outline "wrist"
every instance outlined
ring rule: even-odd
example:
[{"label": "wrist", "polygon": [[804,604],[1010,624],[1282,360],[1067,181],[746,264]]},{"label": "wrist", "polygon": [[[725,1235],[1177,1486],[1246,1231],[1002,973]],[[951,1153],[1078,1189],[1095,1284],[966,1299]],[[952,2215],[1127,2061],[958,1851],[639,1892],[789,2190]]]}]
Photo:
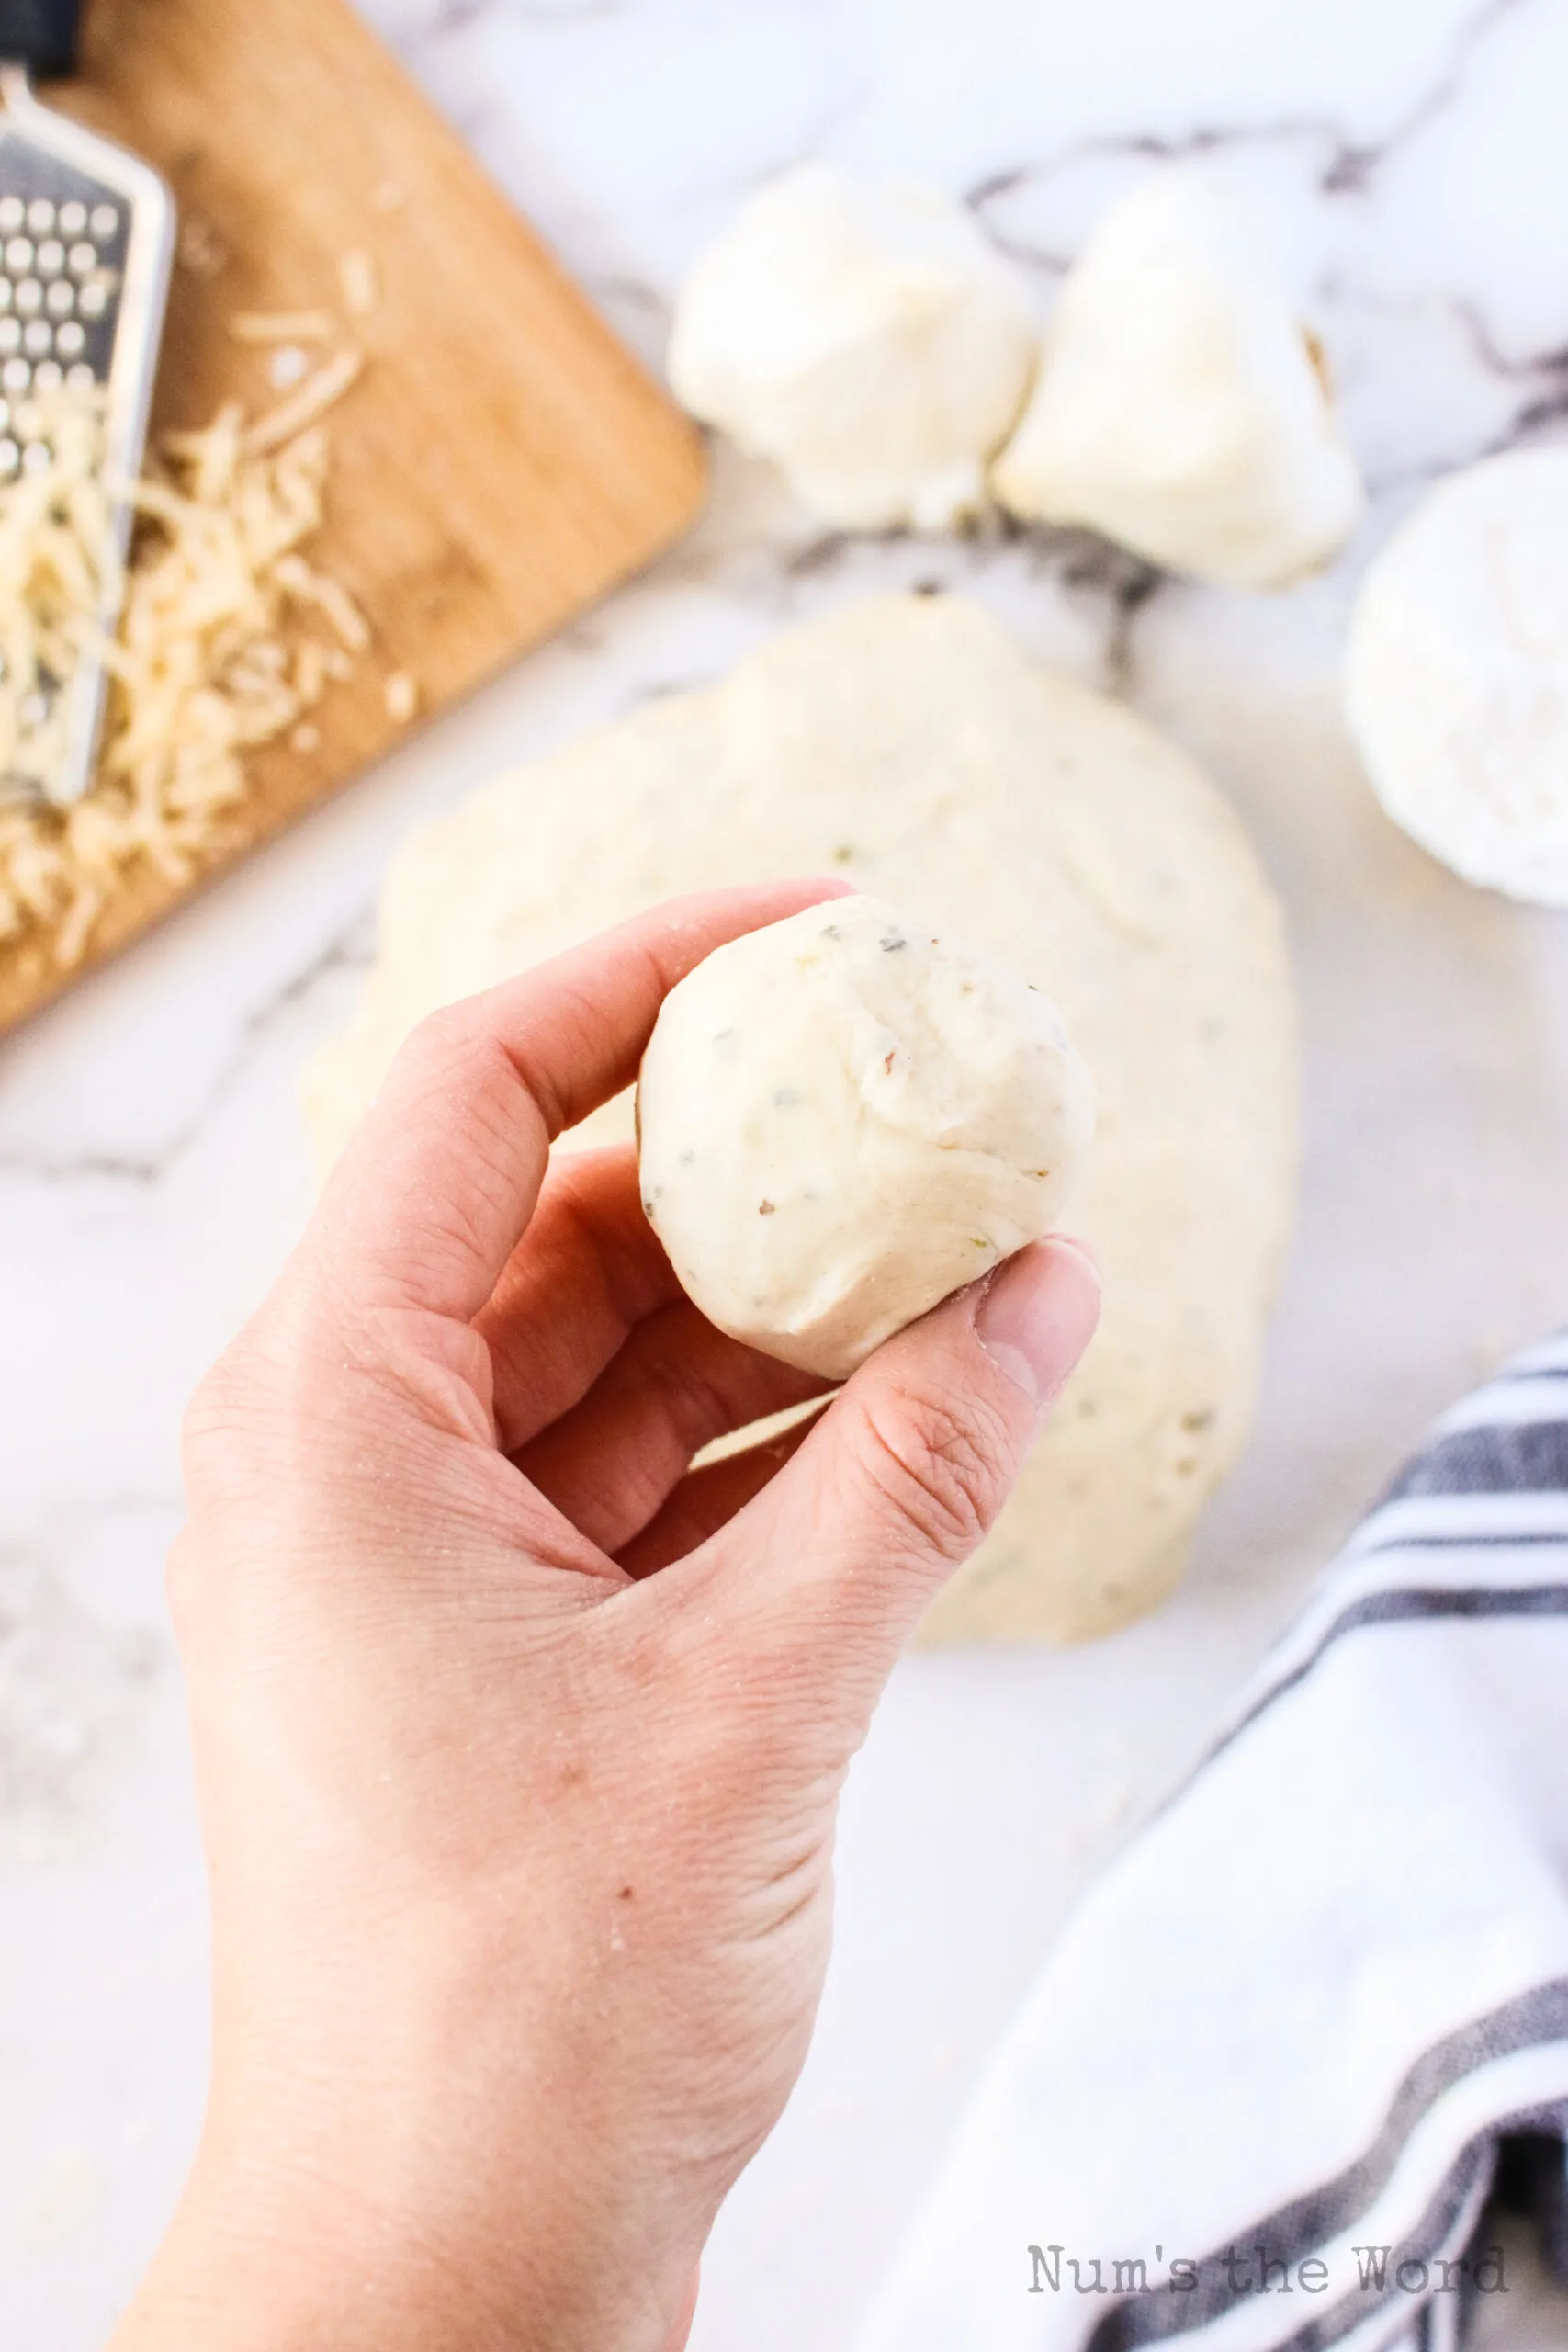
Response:
[{"label": "wrist", "polygon": [[113,2341],[112,2352],[679,2352],[689,2322],[692,2284],[714,2201],[677,2166],[650,2162],[629,2120],[639,2106],[633,2085],[604,2081],[604,2012],[569,1996],[585,1978],[580,1956],[540,1933],[528,1957],[541,1983],[530,2018],[495,1995],[516,1976],[513,1950],[420,1902],[356,1893],[356,1913],[384,1931],[366,1930],[355,1968],[333,1972],[331,1999],[313,1950],[270,1944],[255,1917],[231,1917],[240,1892],[231,1879],[214,1925],[214,2068],[201,2144],[166,2236]]},{"label": "wrist", "polygon": [[330,2175],[313,2167],[290,2184],[252,2161],[234,2170],[200,2155],[163,2242],[107,2352],[318,2352],[327,2343],[337,2352],[682,2352],[694,2307],[695,2256],[688,2250],[638,2264],[605,2245],[578,2245],[557,2224],[540,2231],[524,2188],[495,2200],[500,2210],[457,2227],[440,2199],[412,2196],[406,2211],[363,2194],[344,2168]]}]

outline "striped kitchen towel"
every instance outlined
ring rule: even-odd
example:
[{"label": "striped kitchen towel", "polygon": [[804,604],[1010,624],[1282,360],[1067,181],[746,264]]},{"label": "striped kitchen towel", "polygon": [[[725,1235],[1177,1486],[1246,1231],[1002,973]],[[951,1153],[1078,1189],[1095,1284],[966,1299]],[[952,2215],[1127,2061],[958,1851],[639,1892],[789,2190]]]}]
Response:
[{"label": "striped kitchen towel", "polygon": [[1189,1781],[1091,1889],[1065,1929],[987,2075],[859,2352],[1121,2352],[1169,2343],[1182,2352],[1448,2351],[1483,2298],[1510,2291],[1503,2256],[1477,2232],[1503,2145],[1529,2151],[1564,2254],[1562,2138],[1568,2128],[1568,1334],[1524,1355],[1447,1417],[1329,1570]]}]

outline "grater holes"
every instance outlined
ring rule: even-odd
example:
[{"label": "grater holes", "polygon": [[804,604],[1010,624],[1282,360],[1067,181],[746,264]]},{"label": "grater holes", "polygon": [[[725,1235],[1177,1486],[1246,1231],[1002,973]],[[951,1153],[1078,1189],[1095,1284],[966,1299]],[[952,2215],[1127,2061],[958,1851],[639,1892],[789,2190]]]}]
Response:
[{"label": "grater holes", "polygon": [[78,306],[83,318],[96,319],[103,315],[107,308],[108,297],[107,287],[100,281],[94,281],[83,286],[78,300]]},{"label": "grater holes", "polygon": [[[56,278],[50,283],[45,292],[45,308],[52,317],[67,317],[73,309],[75,298],[71,282],[64,278]],[[0,311],[8,306],[6,300],[0,298]],[[8,287],[8,281],[0,281]]]},{"label": "grater holes", "polygon": [[5,250],[5,259],[8,269],[17,273],[25,273],[32,268],[34,258],[34,246],[30,240],[23,236],[13,236],[7,241]]},{"label": "grater holes", "polygon": [[85,341],[85,332],[79,322],[69,320],[62,322],[56,331],[55,345],[62,356],[67,359],[74,358],[84,351]]},{"label": "grater holes", "polygon": [[56,216],[55,206],[50,198],[40,197],[33,199],[27,208],[27,226],[37,234],[43,234],[54,229]]},{"label": "grater holes", "polygon": [[34,388],[40,392],[51,392],[58,390],[63,381],[63,372],[58,361],[52,358],[43,358],[36,368],[34,375]]},{"label": "grater holes", "polygon": [[93,368],[88,363],[79,361],[68,368],[65,379],[68,388],[78,390],[93,389],[96,381]]},{"label": "grater holes", "polygon": [[11,479],[19,471],[21,461],[21,451],[17,442],[8,435],[0,439],[0,479]]},{"label": "grater holes", "polygon": [[23,331],[22,347],[27,354],[36,358],[50,353],[52,341],[51,329],[47,322],[39,317],[28,321]]},{"label": "grater holes", "polygon": [[14,356],[6,359],[0,368],[0,385],[8,392],[24,392],[30,386],[32,371],[30,363],[25,358]]},{"label": "grater holes", "polygon": [[[87,226],[88,219],[87,207],[78,200],[73,199],[65,202],[60,208],[56,224],[61,234],[66,238],[79,237]],[[0,217],[0,229],[5,226],[4,219]]]},{"label": "grater holes", "polygon": [[26,278],[15,288],[15,307],[18,312],[29,316],[36,313],[41,309],[43,301],[43,288],[37,278]]},{"label": "grater holes", "polygon": [[21,330],[20,323],[14,316],[0,317],[0,355],[16,351],[20,348]]},{"label": "grater holes", "polygon": [[0,197],[0,234],[9,234],[21,228],[25,221],[25,207],[20,198],[14,196]]},{"label": "grater holes", "polygon": [[63,268],[65,260],[65,248],[57,238],[48,238],[38,245],[34,265],[42,276],[53,277]]},{"label": "grater holes", "polygon": [[97,254],[96,247],[90,243],[83,241],[72,244],[67,254],[67,266],[73,275],[81,277],[88,277],[97,266]]},{"label": "grater holes", "polygon": [[104,202],[94,206],[89,223],[93,236],[101,242],[113,238],[118,230],[120,219],[118,209],[113,203]]}]

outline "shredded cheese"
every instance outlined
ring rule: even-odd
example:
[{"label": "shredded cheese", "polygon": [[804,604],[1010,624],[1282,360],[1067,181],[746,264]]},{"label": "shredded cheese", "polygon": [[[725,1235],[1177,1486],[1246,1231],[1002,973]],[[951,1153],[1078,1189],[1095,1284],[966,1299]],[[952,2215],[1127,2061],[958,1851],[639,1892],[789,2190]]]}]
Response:
[{"label": "shredded cheese", "polygon": [[[37,935],[38,950],[61,969],[79,963],[123,873],[142,860],[184,883],[224,843],[227,820],[246,794],[245,753],[282,735],[304,752],[321,741],[310,711],[371,643],[368,624],[344,585],[311,566],[300,551],[321,524],[330,451],[320,413],[358,376],[361,355],[344,351],[294,399],[253,424],[232,405],[200,431],[165,435],[156,463],[134,491],[139,517],[116,642],[104,651],[112,686],[96,785],[66,809],[22,798],[0,803],[0,945]],[[25,712],[40,668],[64,675],[103,600],[92,552],[106,543],[100,413],[90,402],[51,422],[51,465],[0,490],[0,766],[22,780],[50,774],[48,729],[28,731]]]},{"label": "shredded cheese", "polygon": [[365,250],[355,248],[343,254],[340,263],[340,279],[345,308],[352,316],[364,316],[376,308],[379,292],[378,273],[372,257]]},{"label": "shredded cheese", "polygon": [[313,605],[330,621],[344,647],[355,653],[367,650],[371,641],[370,628],[350,594],[339,582],[314,571],[302,557],[292,553],[280,557],[274,569],[278,583],[300,603]]},{"label": "shredded cheese", "polygon": [[364,368],[364,353],[344,347],[276,407],[245,429],[245,448],[253,454],[265,454],[279,448],[308,428],[353,386]]},{"label": "shredded cheese", "polygon": [[330,342],[335,330],[331,314],[320,309],[285,312],[237,312],[230,317],[227,329],[234,340],[249,345]]},{"label": "shredded cheese", "polygon": [[309,372],[310,359],[307,351],[299,345],[285,344],[269,346],[266,367],[268,379],[274,389],[282,391],[289,389],[302,381]]}]

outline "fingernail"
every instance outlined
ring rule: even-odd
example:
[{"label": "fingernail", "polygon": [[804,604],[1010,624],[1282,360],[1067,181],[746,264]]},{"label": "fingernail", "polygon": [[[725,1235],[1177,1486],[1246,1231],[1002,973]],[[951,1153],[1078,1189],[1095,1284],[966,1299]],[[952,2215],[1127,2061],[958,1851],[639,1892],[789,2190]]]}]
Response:
[{"label": "fingernail", "polygon": [[976,1304],[974,1328],[982,1345],[1005,1374],[1042,1409],[1052,1401],[1073,1370],[1091,1337],[1098,1317],[1100,1286],[1098,1271],[1088,1250],[1065,1237],[1053,1237],[1018,1252],[996,1272]]}]

